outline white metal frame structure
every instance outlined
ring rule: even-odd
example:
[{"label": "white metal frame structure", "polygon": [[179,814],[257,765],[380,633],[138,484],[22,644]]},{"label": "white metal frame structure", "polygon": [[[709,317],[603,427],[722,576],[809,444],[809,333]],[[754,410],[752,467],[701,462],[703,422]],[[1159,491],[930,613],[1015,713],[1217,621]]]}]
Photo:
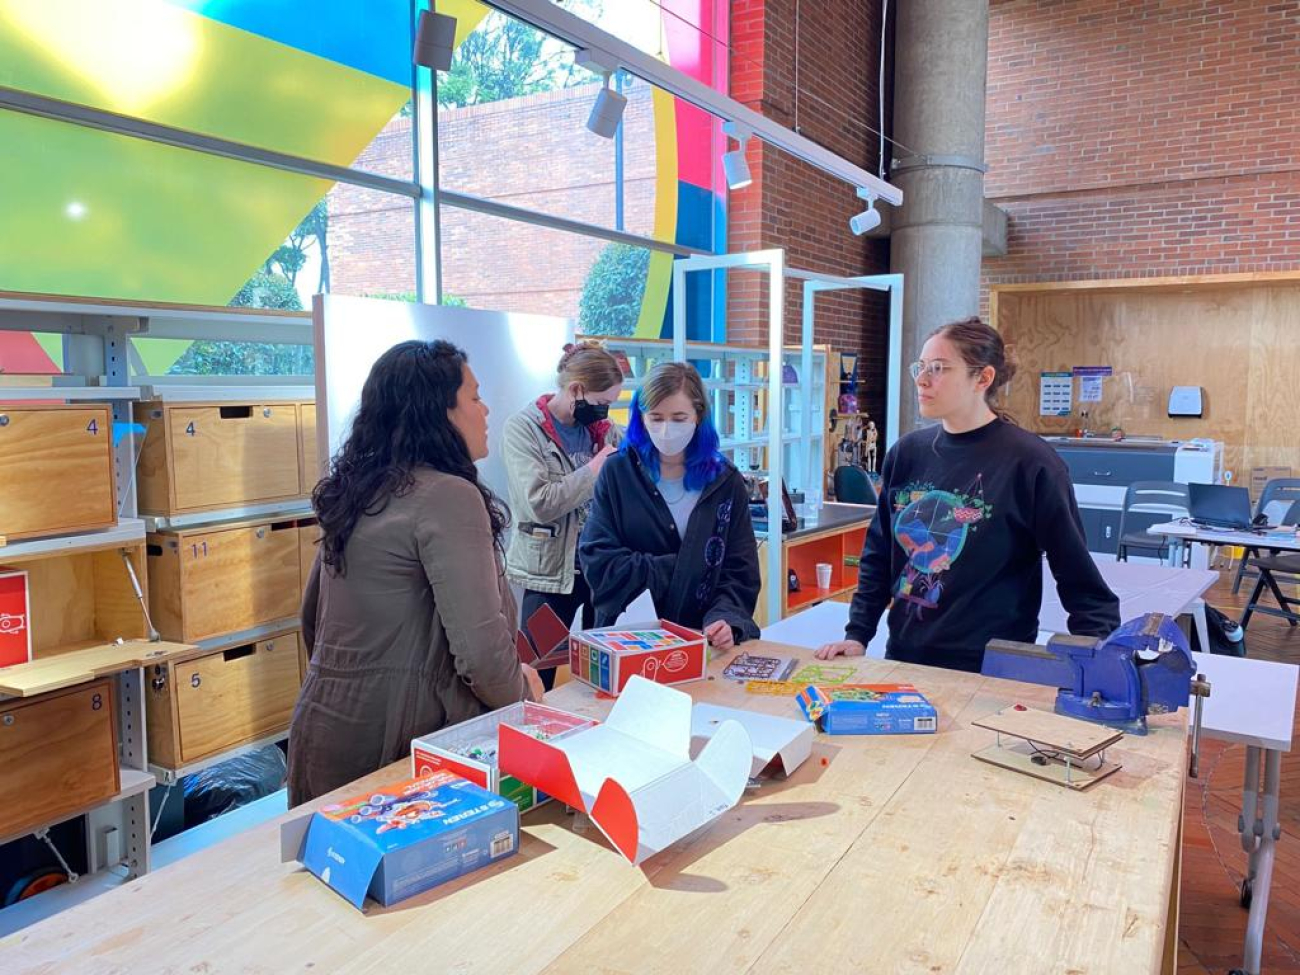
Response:
[{"label": "white metal frame structure", "polygon": [[[903,277],[897,274],[848,278],[788,268],[782,248],[743,253],[689,258],[674,262],[672,292],[674,296],[672,327],[675,361],[686,360],[686,274],[693,272],[721,270],[767,270],[769,281],[768,325],[769,347],[768,389],[768,568],[768,621],[781,620],[782,550],[782,500],[779,488],[783,477],[783,378],[785,277],[804,280],[804,293],[801,347],[801,375],[806,379],[811,376],[816,295],[821,292],[860,289],[886,291],[890,296],[889,358],[887,392],[889,410],[886,434],[886,449],[897,439],[900,390]],[[801,383],[801,448],[811,451],[811,381]],[[803,470],[812,471],[811,458],[805,453]]]}]

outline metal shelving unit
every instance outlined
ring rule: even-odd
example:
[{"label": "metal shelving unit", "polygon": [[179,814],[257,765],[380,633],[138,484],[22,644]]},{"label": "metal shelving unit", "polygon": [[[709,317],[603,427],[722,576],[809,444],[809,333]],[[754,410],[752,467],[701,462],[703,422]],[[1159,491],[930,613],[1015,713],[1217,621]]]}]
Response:
[{"label": "metal shelving unit", "polygon": [[[0,292],[0,330],[61,334],[64,372],[61,376],[0,376],[0,401],[40,403],[105,402],[112,406],[119,524],[101,531],[20,541],[0,547],[0,561],[101,550],[144,542],[146,531],[234,517],[276,515],[300,517],[311,509],[301,503],[262,505],[173,519],[140,518],[136,504],[134,466],[138,455],[137,428],[132,416],[132,402],[142,399],[210,402],[243,398],[314,399],[314,378],[306,376],[254,377],[148,376],[131,343],[137,337],[271,342],[311,346],[313,337],[310,313],[163,305]],[[159,780],[175,781],[176,774],[149,765],[146,746],[143,669],[136,668],[116,674],[120,788],[115,795],[15,836],[0,837],[2,844],[81,816],[87,817],[87,871],[75,886],[106,888],[149,872],[152,823],[147,795]],[[201,763],[201,767],[284,737],[279,735],[233,749]],[[269,630],[297,622],[292,619],[258,629]]]}]

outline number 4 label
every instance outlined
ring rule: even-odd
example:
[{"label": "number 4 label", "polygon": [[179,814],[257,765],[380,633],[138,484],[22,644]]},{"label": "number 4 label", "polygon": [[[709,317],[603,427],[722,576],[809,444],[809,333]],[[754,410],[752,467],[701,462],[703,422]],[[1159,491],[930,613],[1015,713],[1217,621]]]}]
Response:
[{"label": "number 4 label", "polygon": [[92,419],[85,430],[93,435],[97,435],[99,429],[96,419]]},{"label": "number 4 label", "polygon": [[191,421],[186,428],[185,433],[190,436],[196,436],[196,430],[194,422]]}]

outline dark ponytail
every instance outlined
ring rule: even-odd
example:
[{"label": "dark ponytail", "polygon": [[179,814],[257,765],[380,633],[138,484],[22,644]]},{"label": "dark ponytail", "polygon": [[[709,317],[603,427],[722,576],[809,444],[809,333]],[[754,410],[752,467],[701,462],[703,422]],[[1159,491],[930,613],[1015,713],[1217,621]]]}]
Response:
[{"label": "dark ponytail", "polygon": [[994,377],[985,393],[985,400],[990,409],[1001,420],[1016,424],[1015,417],[998,403],[999,393],[1013,378],[1017,370],[1017,364],[1014,352],[1008,351],[999,332],[986,324],[979,317],[972,317],[944,325],[931,335],[945,339],[955,346],[968,368],[975,373],[986,367],[994,368]]}]

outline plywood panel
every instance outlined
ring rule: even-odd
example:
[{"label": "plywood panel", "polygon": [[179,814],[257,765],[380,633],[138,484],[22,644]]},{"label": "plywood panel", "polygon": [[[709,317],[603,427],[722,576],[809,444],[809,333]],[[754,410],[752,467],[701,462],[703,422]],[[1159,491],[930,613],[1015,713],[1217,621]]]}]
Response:
[{"label": "plywood panel", "polygon": [[28,575],[33,656],[38,657],[54,648],[95,639],[95,599],[87,597],[94,591],[94,567],[91,553],[37,560],[24,565]]},{"label": "plywood panel", "polygon": [[173,669],[178,677],[176,696],[183,762],[193,762],[220,751],[284,730],[288,726],[300,684],[300,662],[296,634],[290,633],[243,648],[233,648],[178,665]]},{"label": "plywood panel", "polygon": [[0,835],[10,835],[45,823],[113,795],[119,788],[112,683],[105,680],[33,700],[0,705],[0,767],[6,770],[0,778]]},{"label": "plywood panel", "polygon": [[[1077,365],[1111,365],[1116,375],[1104,381],[1103,402],[1090,405],[1089,427],[1105,434],[1116,424],[1128,434],[1160,436],[1169,439],[1211,438],[1225,442],[1225,464],[1243,484],[1253,466],[1280,464],[1300,468],[1300,409],[1292,388],[1300,371],[1300,285],[1123,292],[1078,290],[1059,293],[1002,293],[998,305],[998,327],[1019,358],[1020,372],[1009,392],[1007,404],[1025,428],[1045,433],[1068,433],[1081,426],[1077,389],[1072,417],[1038,417],[1039,372],[1068,370]],[[1168,418],[1167,399],[1173,385],[1201,385],[1206,391],[1204,418]]]},{"label": "plywood panel", "polygon": [[116,523],[110,408],[106,406],[13,406],[0,409],[0,533],[11,541],[24,538],[105,528]]}]

